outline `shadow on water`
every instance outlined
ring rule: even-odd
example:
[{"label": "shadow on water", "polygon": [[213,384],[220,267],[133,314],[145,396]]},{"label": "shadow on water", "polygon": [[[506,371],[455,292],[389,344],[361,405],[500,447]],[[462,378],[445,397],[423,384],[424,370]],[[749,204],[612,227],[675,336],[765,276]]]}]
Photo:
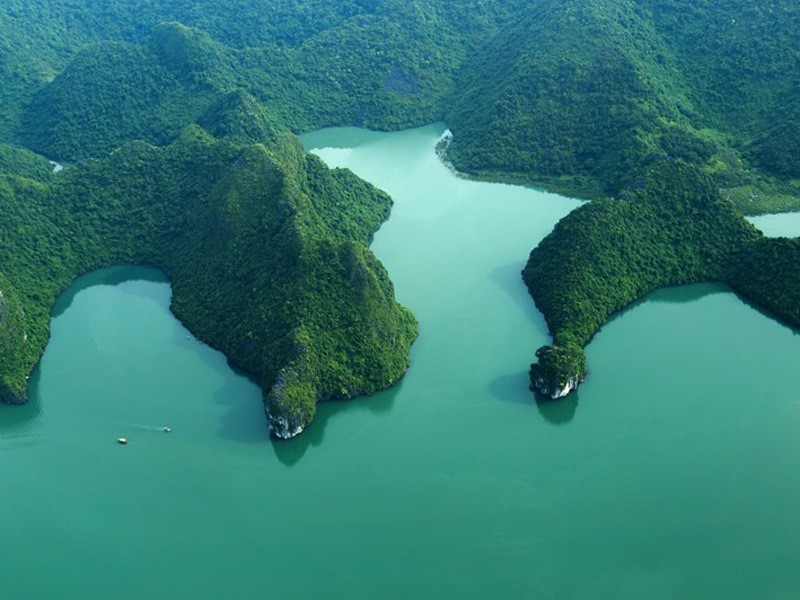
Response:
[{"label": "shadow on water", "polygon": [[565,397],[557,400],[544,399],[537,397],[535,403],[540,413],[548,423],[558,426],[563,426],[569,424],[574,418],[576,413],[579,400],[579,390],[575,390]]},{"label": "shadow on water", "polygon": [[[173,344],[190,352],[201,362],[220,376],[226,384],[214,394],[214,402],[228,409],[221,418],[218,431],[222,438],[233,442],[254,443],[265,443],[269,439],[260,388],[255,378],[248,372],[233,365],[223,353],[198,339],[179,321],[173,315],[174,327]],[[230,378],[231,372],[240,380]]]},{"label": "shadow on water", "polygon": [[537,326],[546,329],[542,315],[536,308],[532,298],[528,292],[522,277],[521,271],[524,266],[524,263],[514,262],[494,269],[490,272],[489,279],[491,282],[499,287],[535,322]]},{"label": "shadow on water", "polygon": [[[301,142],[306,151],[329,148],[351,150],[379,141],[384,141],[387,133],[354,127],[329,127],[300,135]],[[417,131],[433,131],[437,136],[443,134],[447,127],[443,121],[402,132],[406,135],[412,134]]]},{"label": "shadow on water", "polygon": [[[232,365],[222,353],[198,340],[179,322],[175,320],[175,343],[191,352],[210,368],[221,374],[228,383],[215,394],[215,402],[229,409],[220,420],[219,435],[230,441],[244,443],[265,443],[270,441],[260,388],[251,374]],[[398,384],[387,390],[368,396],[346,401],[331,401],[318,404],[315,418],[311,425],[299,436],[290,440],[270,440],[278,460],[288,466],[295,464],[307,451],[310,446],[317,446],[322,442],[327,422],[343,411],[368,411],[374,414],[388,413],[391,409],[394,399],[403,386],[403,379]],[[254,393],[243,393],[242,383],[229,381],[230,371],[249,382]]]},{"label": "shadow on water", "polygon": [[[729,287],[720,283],[699,283],[658,289],[633,302],[617,313],[611,316],[602,328],[642,305],[648,303],[684,304],[693,302],[715,294],[726,293],[731,291]],[[580,391],[576,389],[566,397],[558,400],[551,400],[537,395],[535,401],[537,408],[544,419],[552,425],[561,426],[567,425],[574,419],[579,401]]]},{"label": "shadow on water", "polygon": [[670,287],[657,290],[647,295],[643,300],[645,302],[675,304],[683,304],[693,302],[712,295],[731,292],[731,290],[727,285],[720,283],[713,283],[701,283]]},{"label": "shadow on water", "polygon": [[40,382],[41,376],[38,364],[30,376],[28,388],[28,402],[21,405],[9,405],[0,403],[0,430],[4,439],[9,437],[16,438],[30,435],[39,429],[39,422],[42,415],[42,405],[40,401]]},{"label": "shadow on water", "polygon": [[768,319],[774,320],[790,330],[796,335],[800,335],[800,329],[787,324],[779,319],[767,309],[752,302],[738,294],[726,284],[717,282],[706,282],[658,289],[633,302],[611,317],[603,327],[640,306],[647,303],[681,304],[690,303],[717,294],[734,294],[742,303]]},{"label": "shadow on water", "polygon": [[347,411],[355,412],[366,411],[374,415],[387,414],[391,411],[395,399],[402,389],[405,381],[401,380],[398,384],[387,390],[372,395],[344,401],[331,401],[317,404],[317,413],[312,423],[301,435],[289,440],[272,440],[272,446],[279,461],[287,466],[293,466],[302,458],[311,446],[318,446],[322,443],[328,422],[340,413]]},{"label": "shadow on water", "polygon": [[573,391],[565,398],[554,400],[545,399],[536,394],[529,389],[529,377],[527,373],[521,372],[495,378],[490,384],[489,389],[492,395],[504,401],[531,406],[535,405],[540,413],[548,423],[561,426],[567,424],[572,421],[576,413],[579,396],[579,391]]},{"label": "shadow on water", "polygon": [[[51,317],[55,318],[61,316],[71,305],[77,295],[81,292],[89,288],[100,285],[113,286],[134,281],[144,281],[156,283],[169,283],[165,274],[157,269],[149,267],[133,266],[124,266],[100,269],[78,277],[67,289],[58,296],[52,308]],[[160,291],[149,288],[135,288],[129,291],[135,294],[162,302],[162,297]]]},{"label": "shadow on water", "polygon": [[[259,386],[248,373],[232,366],[223,354],[195,338],[190,331],[171,315],[174,325],[174,344],[191,351],[199,360],[221,375],[226,384],[215,395],[215,401],[228,409],[220,419],[219,433],[222,438],[236,442],[251,443],[266,443],[269,438]],[[329,402],[318,405],[316,418],[301,436],[289,441],[271,442],[278,459],[288,466],[295,464],[307,451],[310,446],[317,446],[322,442],[328,421],[341,411],[368,411],[374,414],[389,413],[395,398],[402,388],[403,380],[391,389],[366,397],[361,397],[351,401]],[[100,285],[114,286],[139,281],[168,284],[168,279],[160,270],[146,267],[117,267],[94,271],[80,277],[55,301],[52,313],[53,318],[63,314],[81,291]],[[24,435],[38,419],[41,411],[38,392],[39,370],[37,366],[31,378],[29,403],[22,406],[0,407],[0,430],[12,433],[19,431]],[[167,310],[163,289],[144,286],[127,290],[127,292],[144,296],[156,301]],[[230,370],[239,377],[247,379],[252,388],[248,391],[241,381],[230,380]]]},{"label": "shadow on water", "polygon": [[533,404],[534,400],[533,393],[529,391],[529,378],[527,373],[521,371],[512,374],[497,376],[489,385],[489,391],[495,397],[501,400],[518,404]]},{"label": "shadow on water", "polygon": [[254,394],[247,393],[243,395],[241,384],[233,385],[229,383],[215,394],[215,402],[227,408],[226,413],[220,418],[219,433],[222,438],[235,442],[246,443],[265,443],[269,441],[269,435],[260,388],[248,373],[234,367],[228,363],[227,368],[239,377],[246,379],[258,391]]},{"label": "shadow on water", "polygon": [[738,300],[759,314],[775,322],[789,330],[796,336],[800,335],[800,328],[791,325],[786,323],[767,309],[759,305],[754,303],[740,295],[729,289],[728,291],[730,291],[735,294]]},{"label": "shadow on water", "polygon": [[623,317],[628,313],[645,304],[651,303],[674,304],[684,304],[693,302],[709,296],[724,293],[728,293],[732,291],[727,285],[720,283],[697,283],[657,289],[632,302],[619,311],[615,313],[603,324],[602,328],[618,319]]}]

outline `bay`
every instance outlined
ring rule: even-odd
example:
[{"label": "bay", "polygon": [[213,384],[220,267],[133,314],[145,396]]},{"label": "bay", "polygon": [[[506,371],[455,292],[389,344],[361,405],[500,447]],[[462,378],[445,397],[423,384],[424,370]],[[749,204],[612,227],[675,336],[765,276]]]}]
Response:
[{"label": "bay", "polygon": [[101,271],[80,279],[55,306],[51,341],[31,383],[31,403],[22,407],[0,407],[0,457],[3,461],[0,566],[4,593],[13,598],[290,597],[792,598],[800,585],[795,563],[800,516],[794,501],[800,491],[800,339],[795,331],[766,317],[721,286],[701,285],[658,291],[612,320],[587,348],[591,374],[576,396],[537,407],[527,389],[527,369],[536,348],[548,341],[546,328],[518,275],[530,250],[577,201],[529,189],[458,179],[439,161],[434,152],[443,124],[408,131],[384,134],[352,129],[322,130],[303,138],[331,166],[346,167],[391,193],[395,201],[392,216],[375,237],[373,248],[395,282],[397,297],[418,315],[421,334],[412,351],[412,368],[397,387],[372,397],[321,406],[317,420],[295,441],[269,442],[257,387],[227,366],[224,357],[196,341],[168,312],[169,285],[158,272],[138,268]]},{"label": "bay", "polygon": [[791,238],[800,236],[800,213],[794,212],[792,213],[778,213],[747,217],[747,219],[768,237],[787,237]]}]

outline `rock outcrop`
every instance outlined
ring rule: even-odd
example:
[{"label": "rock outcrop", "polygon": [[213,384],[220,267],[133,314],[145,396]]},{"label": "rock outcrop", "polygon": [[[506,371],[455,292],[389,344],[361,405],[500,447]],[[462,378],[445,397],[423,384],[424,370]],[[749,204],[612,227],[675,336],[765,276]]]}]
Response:
[{"label": "rock outcrop", "polygon": [[555,400],[565,396],[575,389],[585,378],[587,374],[585,354],[581,348],[571,344],[561,346],[545,346],[538,349],[536,355],[538,362],[531,365],[530,372],[531,389],[541,398],[547,400]]}]

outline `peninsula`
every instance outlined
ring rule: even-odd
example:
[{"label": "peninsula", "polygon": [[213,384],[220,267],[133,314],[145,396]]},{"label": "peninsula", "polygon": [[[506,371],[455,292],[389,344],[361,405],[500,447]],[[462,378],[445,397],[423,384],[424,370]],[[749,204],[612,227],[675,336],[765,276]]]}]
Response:
[{"label": "peninsula", "polygon": [[688,164],[663,157],[649,166],[641,180],[634,183],[617,199],[599,199],[581,206],[563,219],[532,252],[522,275],[538,308],[543,312],[554,340],[553,345],[540,348],[530,372],[531,388],[546,399],[559,399],[575,389],[588,373],[583,349],[611,315],[656,288],[707,281],[725,282],[735,291],[790,325],[800,328],[800,239],[766,238],[718,193],[707,176]]},{"label": "peninsula", "polygon": [[[173,286],[172,311],[198,338],[223,351],[232,363],[252,374],[262,387],[271,434],[282,439],[298,434],[313,419],[319,399],[343,399],[380,390],[397,381],[407,368],[409,348],[418,331],[413,315],[395,302],[391,281],[366,244],[390,211],[391,199],[345,170],[329,170],[318,158],[304,153],[296,137],[286,133],[266,143],[246,143],[231,135],[220,141],[195,124],[162,149],[139,141],[128,144],[106,157],[72,166],[48,184],[17,176],[0,177],[0,399],[16,404],[26,400],[27,377],[41,356],[48,338],[51,306],[58,294],[80,274],[109,265],[131,264],[156,266],[167,274]],[[228,113],[216,123],[257,120],[258,115]]]}]

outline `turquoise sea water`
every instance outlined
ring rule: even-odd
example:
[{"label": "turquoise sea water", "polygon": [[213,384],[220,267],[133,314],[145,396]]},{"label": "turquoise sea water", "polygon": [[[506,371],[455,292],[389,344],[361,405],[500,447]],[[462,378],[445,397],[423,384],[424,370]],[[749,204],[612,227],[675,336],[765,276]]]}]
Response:
[{"label": "turquoise sea water", "polygon": [[198,343],[168,312],[169,286],[158,272],[138,268],[101,271],[77,281],[55,307],[51,342],[31,382],[31,402],[23,407],[0,407],[0,532],[0,576],[8,598],[420,597],[425,598],[797,598],[798,591],[800,460],[800,336],[744,303],[721,286],[700,285],[660,291],[613,319],[587,348],[591,374],[577,394],[559,403],[537,406],[527,390],[526,371],[536,348],[547,341],[546,328],[518,276],[530,250],[577,201],[518,187],[471,182],[456,178],[436,159],[434,148],[443,126],[386,134],[351,129],[316,132],[303,140],[332,166],[345,166],[393,194],[393,216],[376,235],[373,248],[392,276],[398,298],[418,315],[421,334],[413,349],[411,370],[397,387],[373,397],[321,406],[317,420],[295,441],[269,442],[257,387],[232,371],[222,356]]}]

